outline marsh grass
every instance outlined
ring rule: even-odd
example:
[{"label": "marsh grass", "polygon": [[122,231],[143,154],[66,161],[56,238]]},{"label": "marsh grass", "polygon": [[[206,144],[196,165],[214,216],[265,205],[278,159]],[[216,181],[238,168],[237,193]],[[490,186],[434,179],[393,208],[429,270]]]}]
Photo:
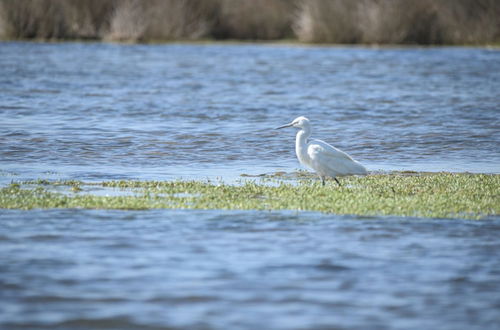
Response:
[{"label": "marsh grass", "polygon": [[302,42],[319,43],[412,44],[498,44],[500,40],[500,1],[495,0],[294,0],[0,0],[0,39],[97,39],[138,42],[178,40],[209,40],[216,39],[263,40],[296,39]]},{"label": "marsh grass", "polygon": [[166,40],[193,40],[209,37],[217,18],[218,5],[215,0],[198,1],[196,0],[150,0],[146,1],[134,0],[124,0],[115,2],[114,9],[111,14],[110,30],[105,34],[104,38],[108,40],[129,41]]},{"label": "marsh grass", "polygon": [[399,0],[309,0],[300,2],[297,18],[294,23],[294,31],[300,41],[319,43],[354,43],[377,44],[475,44],[494,43],[500,41],[500,2],[496,0],[421,0],[417,1]]},{"label": "marsh grass", "polygon": [[[323,187],[317,180],[301,179],[297,182],[287,182],[278,178],[270,179],[276,184],[272,185],[257,181],[246,181],[240,185],[195,181],[109,181],[91,184],[75,181],[51,182],[42,180],[23,183],[14,183],[0,190],[0,208],[19,209],[50,208],[70,208],[138,210],[159,208],[174,209],[263,210],[283,210],[316,211],[338,214],[349,214],[373,216],[384,215],[443,218],[464,218],[477,219],[487,216],[500,214],[500,175],[437,173],[439,174],[411,175],[401,174],[378,174],[365,177],[351,177],[342,179],[343,186],[339,187],[332,181]],[[98,196],[84,192],[87,186],[109,187],[134,191],[133,196]],[[50,190],[55,186],[67,186],[71,193],[65,194]],[[31,188],[23,187],[28,183]]]},{"label": "marsh grass", "polygon": [[217,23],[213,27],[213,31],[212,36],[216,39],[262,40],[290,39],[294,37],[292,26],[296,8],[296,0],[218,0],[219,7]]}]

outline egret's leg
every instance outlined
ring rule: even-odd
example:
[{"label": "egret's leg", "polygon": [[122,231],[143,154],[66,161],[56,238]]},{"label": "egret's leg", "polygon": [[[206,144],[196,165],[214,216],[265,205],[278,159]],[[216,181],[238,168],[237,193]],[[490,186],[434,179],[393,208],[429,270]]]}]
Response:
[{"label": "egret's leg", "polygon": [[325,177],[324,176],[320,176],[320,177],[322,181],[322,186],[325,186]]},{"label": "egret's leg", "polygon": [[334,177],[334,179],[338,184],[341,188],[342,186],[338,180],[338,179]]}]

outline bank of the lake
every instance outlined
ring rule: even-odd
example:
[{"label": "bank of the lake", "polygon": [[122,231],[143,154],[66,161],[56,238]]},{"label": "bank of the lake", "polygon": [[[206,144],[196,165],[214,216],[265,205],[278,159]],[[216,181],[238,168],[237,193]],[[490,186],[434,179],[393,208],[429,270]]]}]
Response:
[{"label": "bank of the lake", "polygon": [[474,0],[448,1],[423,0],[416,2],[385,0],[374,1],[354,0],[331,1],[313,0],[276,0],[256,1],[234,0],[186,1],[156,1],[134,2],[122,0],[78,1],[62,1],[41,0],[37,1],[0,1],[0,39],[83,40],[109,40],[135,42],[212,39],[217,40],[280,40],[292,38],[301,42],[312,43],[373,44],[424,44],[443,45],[472,44],[481,45],[499,42],[498,14],[500,10],[499,2],[492,0]]},{"label": "bank of the lake", "polygon": [[199,181],[107,181],[97,183],[88,183],[77,181],[52,181],[42,180],[12,184],[0,190],[0,207],[12,209],[66,208],[139,210],[153,209],[276,210],[318,211],[327,213],[372,216],[386,215],[435,218],[460,218],[477,219],[500,214],[500,175],[460,173],[394,173],[392,174],[376,174],[365,177],[355,177],[343,178],[341,188],[333,180],[323,187],[317,179],[305,178],[294,181],[283,180],[276,176],[254,180],[248,180],[238,185],[231,185],[221,182]]}]

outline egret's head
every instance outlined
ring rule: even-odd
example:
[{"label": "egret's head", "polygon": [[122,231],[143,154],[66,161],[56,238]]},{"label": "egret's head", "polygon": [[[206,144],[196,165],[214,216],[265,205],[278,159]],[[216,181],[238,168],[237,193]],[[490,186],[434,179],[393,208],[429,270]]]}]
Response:
[{"label": "egret's head", "polygon": [[278,127],[275,129],[280,129],[288,127],[295,127],[301,129],[306,129],[310,127],[310,123],[308,119],[306,117],[302,116],[295,118],[291,123]]}]

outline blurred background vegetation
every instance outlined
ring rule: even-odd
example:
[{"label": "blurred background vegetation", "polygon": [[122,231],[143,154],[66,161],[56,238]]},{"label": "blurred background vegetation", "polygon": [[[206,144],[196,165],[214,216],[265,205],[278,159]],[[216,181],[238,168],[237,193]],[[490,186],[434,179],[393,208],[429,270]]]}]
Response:
[{"label": "blurred background vegetation", "polygon": [[53,40],[86,39],[137,42],[148,42],[178,40],[293,40],[310,43],[416,44],[500,44],[500,0],[0,0],[0,39],[32,39]]}]

